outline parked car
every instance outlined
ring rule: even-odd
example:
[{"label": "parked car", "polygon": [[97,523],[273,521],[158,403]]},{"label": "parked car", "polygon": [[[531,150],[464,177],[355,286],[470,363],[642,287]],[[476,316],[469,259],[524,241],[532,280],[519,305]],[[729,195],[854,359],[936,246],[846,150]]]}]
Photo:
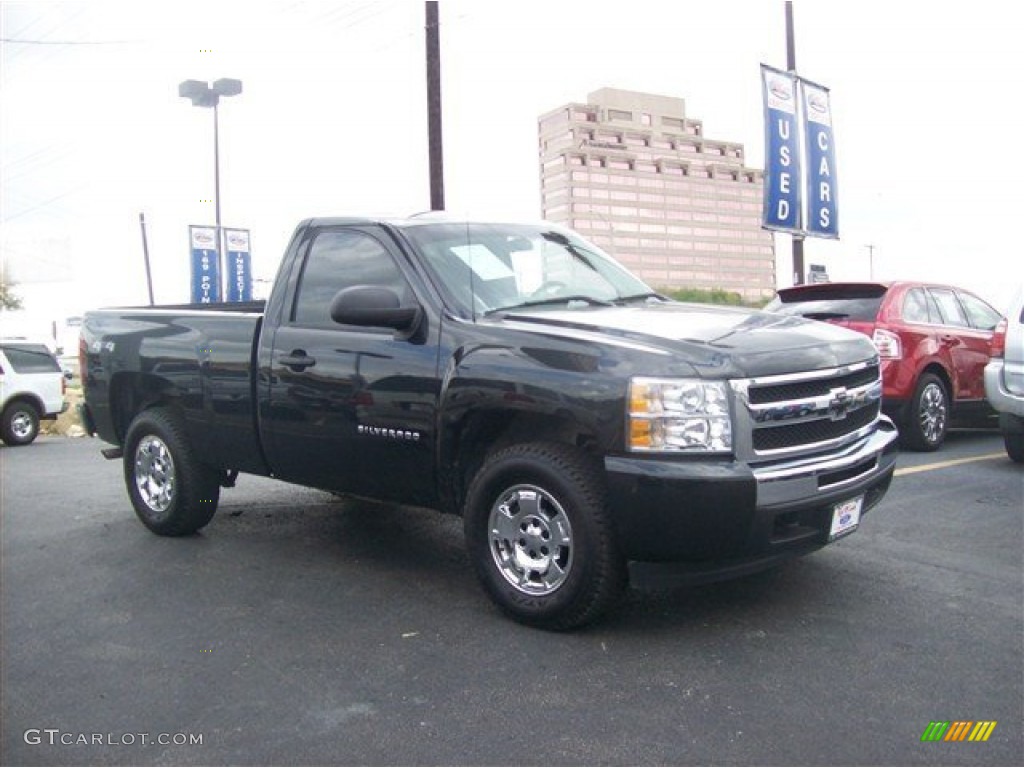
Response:
[{"label": "parked car", "polygon": [[1018,288],[1007,318],[1000,322],[993,336],[991,347],[991,359],[985,369],[985,388],[988,401],[999,414],[999,421],[1007,453],[1012,460],[1018,463],[1024,463],[1024,284]]},{"label": "parked car", "polygon": [[65,393],[67,378],[55,355],[44,343],[23,339],[0,339],[0,436],[8,446],[28,445],[38,436],[41,419],[54,419],[67,408]]},{"label": "parked car", "polygon": [[994,414],[985,396],[984,370],[990,356],[990,342],[1002,315],[983,300],[963,289],[931,283],[903,281],[887,283],[835,283],[802,285],[780,290],[766,310],[820,320],[856,329],[872,338],[881,358],[883,381],[883,410],[899,425],[902,445],[912,450],[933,451],[942,446],[951,422],[975,425],[991,420]]}]

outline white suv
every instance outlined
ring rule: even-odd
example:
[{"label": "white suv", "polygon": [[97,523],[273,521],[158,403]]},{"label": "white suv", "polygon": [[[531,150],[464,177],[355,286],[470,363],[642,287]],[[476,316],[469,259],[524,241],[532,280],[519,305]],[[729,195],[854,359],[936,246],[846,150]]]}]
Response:
[{"label": "white suv", "polygon": [[55,356],[45,344],[22,339],[1,339],[0,344],[0,436],[8,446],[19,446],[31,443],[38,436],[40,419],[53,419],[68,408],[65,398],[66,379],[65,374]]},{"label": "white suv", "polygon": [[1018,288],[1007,318],[998,325],[993,336],[990,352],[991,358],[984,372],[986,396],[993,408],[999,412],[999,421],[1007,453],[1012,460],[1018,463],[1024,463],[1024,284]]}]

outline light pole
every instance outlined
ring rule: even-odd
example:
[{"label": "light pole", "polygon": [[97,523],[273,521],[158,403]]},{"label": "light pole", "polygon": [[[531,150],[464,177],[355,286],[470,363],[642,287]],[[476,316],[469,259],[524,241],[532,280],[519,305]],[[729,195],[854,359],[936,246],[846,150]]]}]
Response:
[{"label": "light pole", "polygon": [[[204,81],[188,80],[181,82],[178,88],[179,96],[190,99],[194,107],[213,107],[214,127],[214,151],[215,215],[216,245],[218,271],[222,276],[226,275],[224,260],[223,238],[221,220],[220,192],[218,104],[221,96],[228,97],[242,93],[242,81],[235,79],[221,78],[211,84]],[[223,296],[222,286],[217,286]]]}]

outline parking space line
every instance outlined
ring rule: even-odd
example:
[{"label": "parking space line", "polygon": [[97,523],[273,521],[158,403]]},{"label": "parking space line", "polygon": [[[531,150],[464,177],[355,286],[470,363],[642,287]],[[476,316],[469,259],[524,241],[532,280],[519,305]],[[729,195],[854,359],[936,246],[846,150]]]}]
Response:
[{"label": "parking space line", "polygon": [[995,459],[1006,456],[1004,452],[998,452],[987,454],[963,458],[904,468],[900,468],[895,471],[895,476],[911,474],[919,472],[935,470],[972,462]]}]

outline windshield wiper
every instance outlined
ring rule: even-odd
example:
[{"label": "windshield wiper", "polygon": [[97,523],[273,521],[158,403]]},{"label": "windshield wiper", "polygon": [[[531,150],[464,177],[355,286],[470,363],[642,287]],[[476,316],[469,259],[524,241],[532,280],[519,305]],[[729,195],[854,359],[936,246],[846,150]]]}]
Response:
[{"label": "windshield wiper", "polygon": [[513,305],[502,307],[487,311],[485,314],[489,315],[527,308],[549,305],[553,305],[568,304],[572,302],[583,302],[593,306],[614,306],[613,302],[584,295],[570,295],[529,301]]},{"label": "windshield wiper", "polygon": [[644,300],[654,298],[665,301],[670,300],[665,296],[656,292],[649,292],[621,297],[615,300],[615,304],[623,304],[629,302]]}]

